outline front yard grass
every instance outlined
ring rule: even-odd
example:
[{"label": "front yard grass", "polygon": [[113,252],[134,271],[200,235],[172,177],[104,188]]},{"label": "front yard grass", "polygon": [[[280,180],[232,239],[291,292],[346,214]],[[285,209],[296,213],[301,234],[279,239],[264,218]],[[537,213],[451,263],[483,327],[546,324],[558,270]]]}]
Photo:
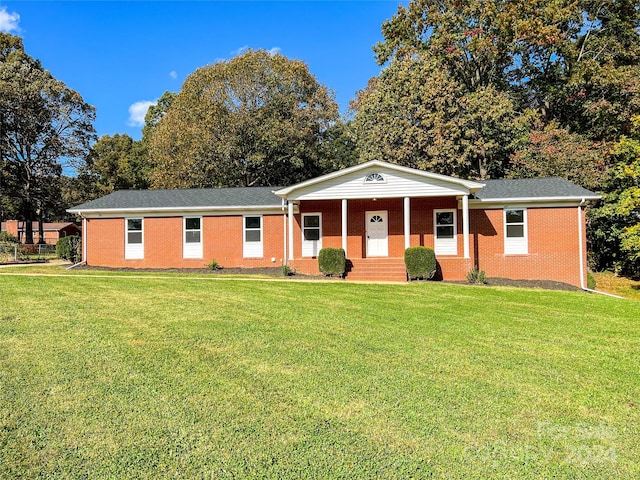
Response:
[{"label": "front yard grass", "polygon": [[605,292],[617,295],[636,300],[640,300],[640,281],[617,276],[612,272],[596,272],[592,273],[596,281],[596,289]]},{"label": "front yard grass", "polygon": [[640,478],[640,303],[582,293],[422,283],[383,285],[200,279],[185,274],[149,278],[72,276],[60,277],[0,274],[0,478],[521,478]]}]

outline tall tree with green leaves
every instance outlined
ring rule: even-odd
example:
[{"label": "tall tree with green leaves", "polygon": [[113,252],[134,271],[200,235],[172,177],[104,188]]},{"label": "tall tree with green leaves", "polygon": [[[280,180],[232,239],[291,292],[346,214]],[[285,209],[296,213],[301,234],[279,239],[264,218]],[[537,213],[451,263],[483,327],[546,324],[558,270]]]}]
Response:
[{"label": "tall tree with green leaves", "polygon": [[[412,0],[381,26],[385,38],[374,47],[377,62],[387,68],[371,83],[378,92],[366,92],[357,99],[356,124],[367,125],[383,122],[390,134],[381,135],[380,129],[356,129],[356,143],[365,157],[375,148],[378,155],[404,162],[413,157],[422,159],[428,168],[447,173],[456,162],[473,174],[471,158],[482,159],[485,145],[501,146],[502,150],[486,157],[502,168],[486,168],[488,176],[513,176],[558,175],[603,192],[607,208],[598,211],[622,211],[614,197],[627,194],[621,183],[620,148],[628,150],[634,119],[640,112],[640,6],[633,0],[485,0]],[[634,215],[631,209],[629,215],[590,215],[589,220],[590,238],[616,231],[610,242],[599,241],[604,254],[593,256],[599,269],[633,258],[630,248],[633,231],[627,223]],[[442,96],[439,116],[449,122],[429,123],[437,114],[424,114],[417,107],[436,108],[432,102],[407,102],[413,94],[401,85],[411,84],[411,78],[398,79],[398,65],[422,62],[424,58],[435,65],[430,72],[413,67],[411,75],[419,79],[412,88],[432,93],[426,98],[437,98],[437,88]],[[512,103],[514,129],[501,128],[495,116],[501,98]],[[451,152],[449,160],[434,163],[429,153],[437,149]],[[421,135],[402,135],[402,129]],[[403,100],[395,103],[389,100],[395,96]]]},{"label": "tall tree with green leaves", "polygon": [[592,263],[596,268],[612,267],[619,273],[640,277],[640,115],[634,118],[634,127],[628,136],[623,136],[612,146],[611,153],[613,163],[602,183],[603,202],[591,212],[590,221],[589,238],[593,246]]},{"label": "tall tree with green leaves", "polygon": [[324,172],[320,159],[322,134],[338,119],[338,108],[330,91],[318,82],[303,62],[261,50],[250,50],[237,57],[201,68],[189,76],[165,114],[155,127],[149,143],[149,156],[154,165],[151,175],[151,186],[157,188],[280,185],[293,183]]},{"label": "tall tree with green leaves", "polygon": [[11,193],[20,200],[21,217],[26,223],[26,243],[33,243],[32,221],[38,219],[42,224],[43,214],[51,201],[49,184],[61,176],[63,161],[78,167],[84,160],[95,137],[93,126],[95,109],[85,102],[79,93],[70,89],[62,82],[56,79],[42,67],[41,63],[25,53],[21,39],[10,34],[0,33],[0,119],[1,129],[0,141],[3,171],[11,178],[15,191]]},{"label": "tall tree with green leaves", "polygon": [[361,161],[378,159],[411,167],[465,177],[486,178],[490,176],[502,176],[508,163],[514,140],[526,127],[527,116],[521,119],[511,98],[491,85],[480,86],[470,91],[437,61],[418,53],[412,56],[393,60],[380,76],[371,80],[365,90],[359,92],[351,107],[354,112],[352,130]]},{"label": "tall tree with green leaves", "polygon": [[150,170],[148,165],[146,156],[140,152],[142,142],[134,141],[128,134],[116,134],[112,136],[106,135],[99,138],[97,142],[93,145],[87,159],[84,172],[93,177],[97,194],[104,195],[120,189],[144,189],[149,187],[148,175]]}]

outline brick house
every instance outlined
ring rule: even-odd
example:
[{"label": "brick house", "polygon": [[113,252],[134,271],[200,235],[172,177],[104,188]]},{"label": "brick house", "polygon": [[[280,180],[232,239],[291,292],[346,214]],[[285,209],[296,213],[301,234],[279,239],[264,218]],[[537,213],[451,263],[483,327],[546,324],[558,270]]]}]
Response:
[{"label": "brick house", "polygon": [[[51,223],[47,222],[43,223],[44,242],[40,242],[38,222],[32,222],[33,242],[44,243],[53,245],[57,244],[58,240],[63,237],[81,234],[80,229],[77,225],[69,222],[55,222]],[[20,243],[24,243],[26,239],[26,227],[25,222],[16,220],[8,220],[0,224],[0,231],[8,233],[17,238]]]},{"label": "brick house", "polygon": [[434,248],[443,280],[462,280],[475,265],[491,277],[557,281],[579,286],[586,286],[586,244],[584,204],[600,196],[560,178],[473,181],[431,173],[378,161],[371,161],[284,188],[265,187],[210,189],[119,191],[68,210],[83,218],[83,259],[88,265],[142,268],[201,268],[213,259],[224,267],[255,267],[288,265],[302,273],[318,274],[317,255],[322,247],[343,248],[351,266],[347,279],[405,280],[403,257],[406,247],[421,245]]}]

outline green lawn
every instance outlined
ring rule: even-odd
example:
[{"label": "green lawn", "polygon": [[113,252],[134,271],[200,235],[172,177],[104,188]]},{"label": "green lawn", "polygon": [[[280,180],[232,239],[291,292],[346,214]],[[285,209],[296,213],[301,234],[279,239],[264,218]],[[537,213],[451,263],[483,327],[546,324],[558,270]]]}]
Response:
[{"label": "green lawn", "polygon": [[204,279],[181,275],[140,278],[109,276],[29,276],[0,273],[0,478],[461,478],[640,478],[640,302],[580,293],[423,283],[391,285],[283,281]]}]

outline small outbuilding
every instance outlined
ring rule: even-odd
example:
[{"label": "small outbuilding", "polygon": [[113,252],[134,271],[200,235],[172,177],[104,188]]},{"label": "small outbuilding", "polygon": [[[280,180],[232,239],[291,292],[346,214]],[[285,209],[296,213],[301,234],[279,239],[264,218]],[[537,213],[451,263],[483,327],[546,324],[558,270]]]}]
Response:
[{"label": "small outbuilding", "polygon": [[[35,243],[44,243],[53,245],[57,244],[58,240],[64,237],[73,235],[80,236],[81,232],[80,228],[72,222],[47,222],[43,223],[43,228],[44,238],[40,239],[39,234],[39,226],[38,222],[32,222],[33,239]],[[8,220],[0,224],[0,231],[8,233],[17,238],[20,243],[24,243],[26,239],[26,224],[24,221],[12,220]]]}]

